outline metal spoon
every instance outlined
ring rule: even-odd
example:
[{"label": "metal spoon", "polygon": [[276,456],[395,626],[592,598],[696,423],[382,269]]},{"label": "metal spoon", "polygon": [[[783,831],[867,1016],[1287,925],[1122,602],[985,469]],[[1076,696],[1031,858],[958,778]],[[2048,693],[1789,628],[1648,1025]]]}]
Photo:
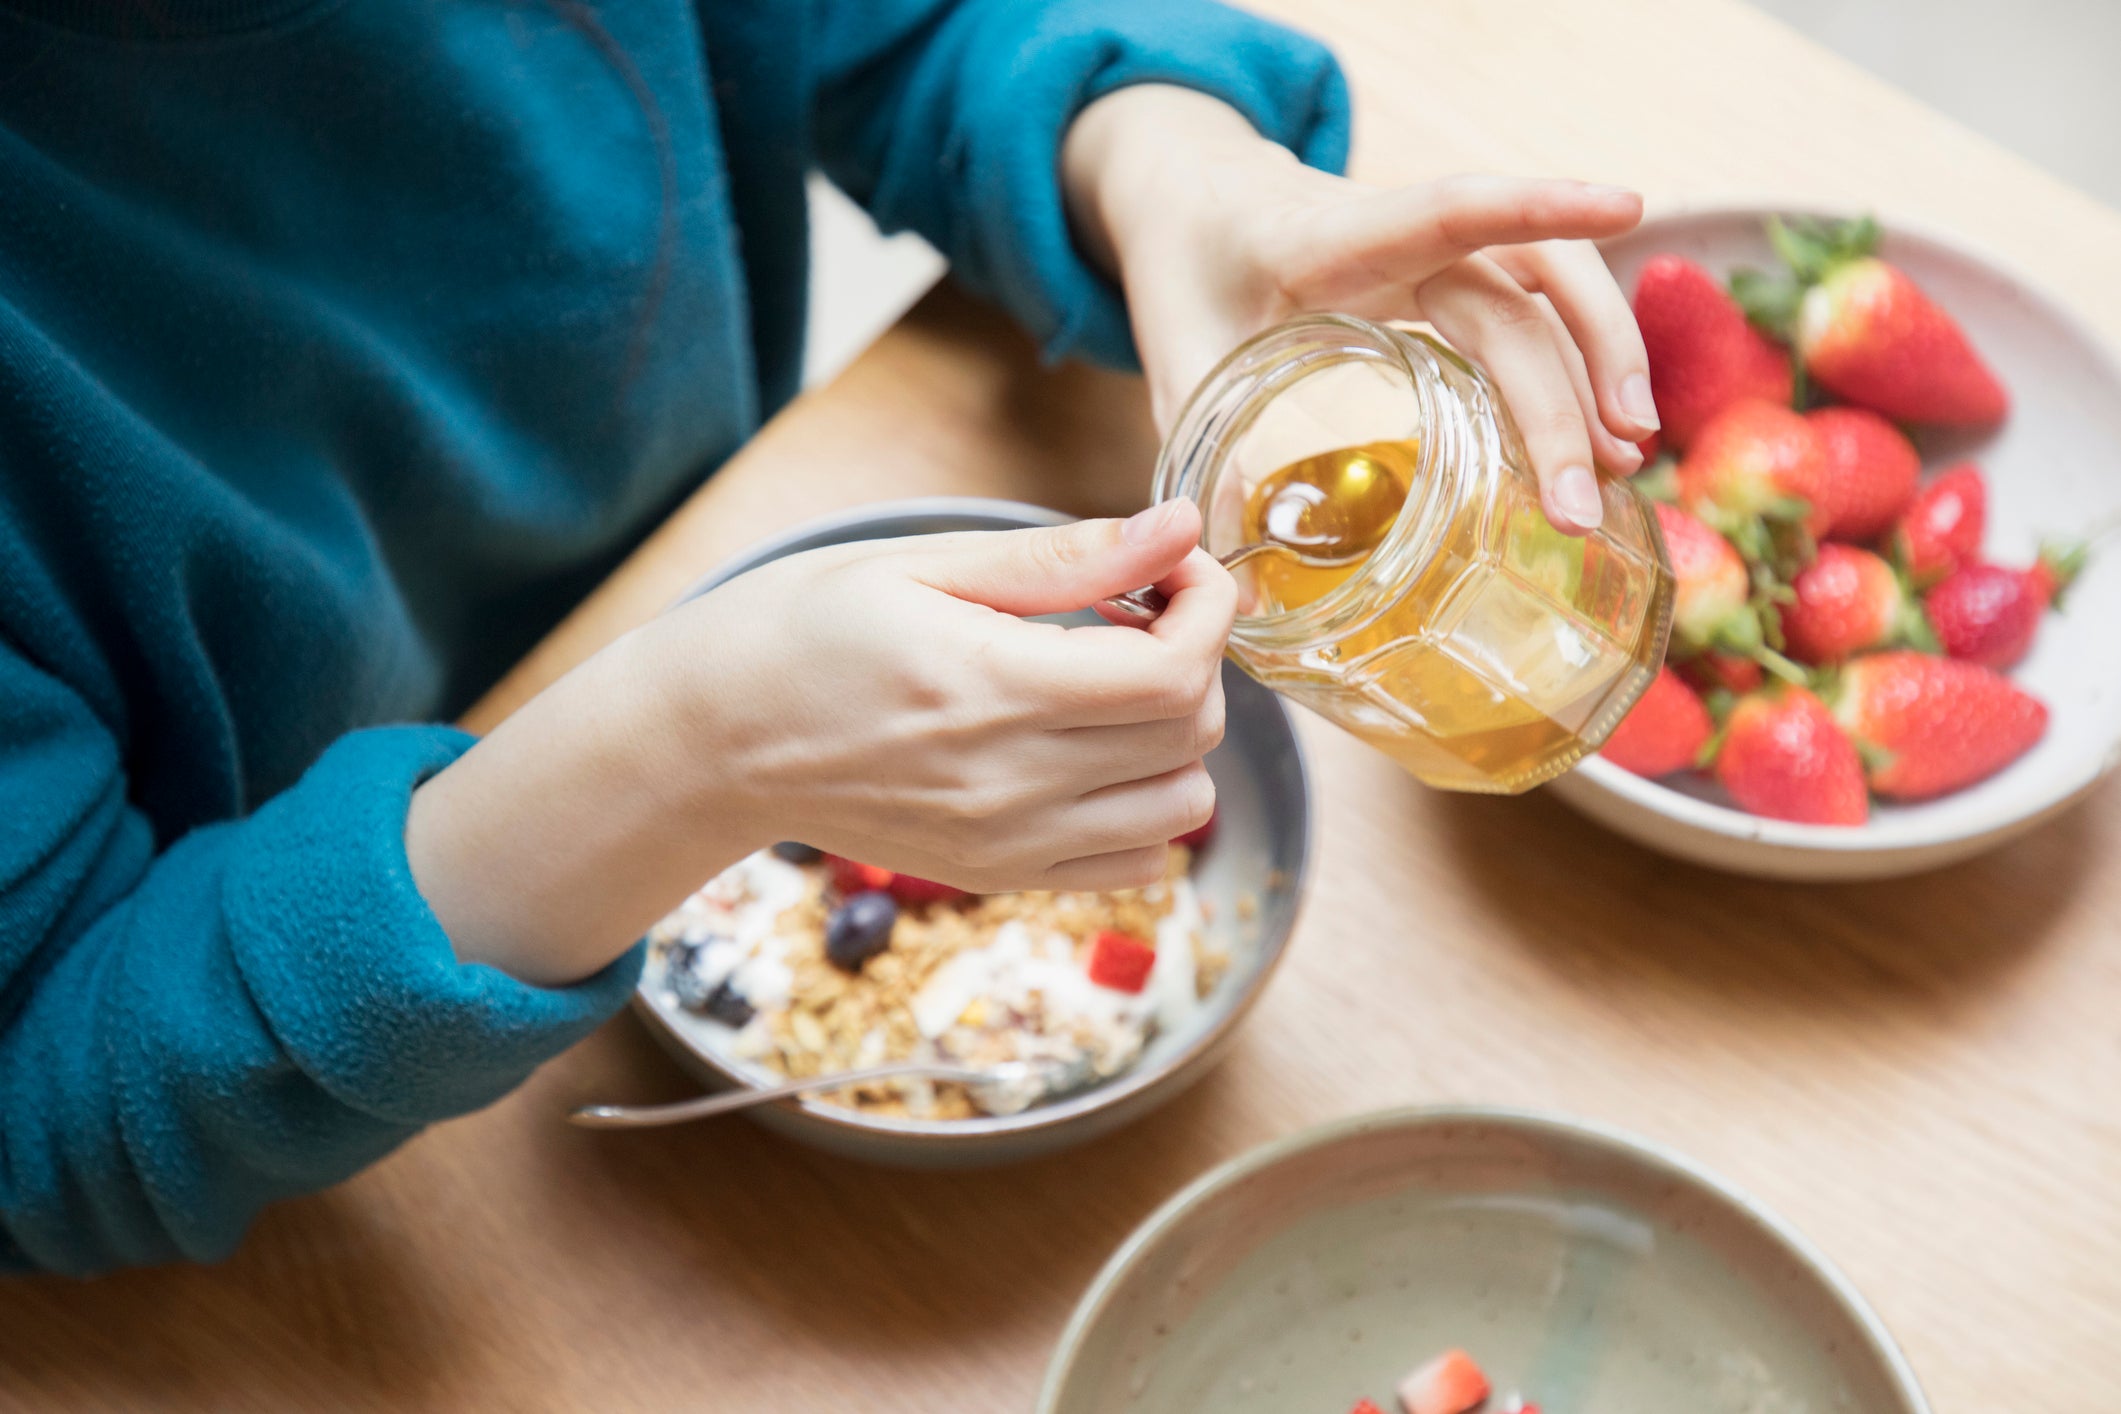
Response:
[{"label": "metal spoon", "polygon": [[[1261,541],[1238,547],[1216,558],[1226,571],[1265,553],[1273,552],[1295,560],[1308,567],[1335,568],[1358,563],[1370,553],[1368,546],[1354,553],[1335,556],[1314,555],[1277,542]],[[1097,607],[1101,610],[1108,610],[1128,626],[1145,627],[1156,619],[1168,605],[1167,597],[1151,585],[1103,599]]]},{"label": "metal spoon", "polygon": [[1036,1093],[1051,1095],[1081,1083],[1073,1067],[1058,1061],[1012,1061],[981,1068],[924,1061],[908,1061],[798,1080],[770,1087],[740,1090],[654,1106],[593,1105],[577,1109],[567,1116],[569,1122],[581,1127],[603,1129],[656,1127],[716,1116],[809,1093],[896,1078],[924,1078],[956,1082],[991,1090],[1018,1087],[1045,1076]]}]

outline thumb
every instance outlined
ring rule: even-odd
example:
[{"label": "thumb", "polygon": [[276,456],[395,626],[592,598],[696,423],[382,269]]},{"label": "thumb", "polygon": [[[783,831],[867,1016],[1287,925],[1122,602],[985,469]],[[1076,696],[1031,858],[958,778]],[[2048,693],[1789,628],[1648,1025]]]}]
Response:
[{"label": "thumb", "polygon": [[966,535],[917,570],[919,579],[955,597],[1018,616],[1068,612],[1085,608],[1108,596],[1160,581],[1179,565],[1197,544],[1201,527],[1198,507],[1181,497],[1153,506],[1127,519],[1094,519],[1056,527]]}]

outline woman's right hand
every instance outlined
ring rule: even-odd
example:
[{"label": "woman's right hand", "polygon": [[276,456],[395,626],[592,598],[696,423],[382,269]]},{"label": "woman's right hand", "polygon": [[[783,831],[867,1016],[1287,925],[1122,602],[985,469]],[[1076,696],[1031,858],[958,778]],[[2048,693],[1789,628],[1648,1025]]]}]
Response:
[{"label": "woman's right hand", "polygon": [[[549,689],[416,793],[406,836],[417,882],[463,958],[490,962],[529,981],[560,982],[587,975],[624,949],[689,890],[751,849],[784,838],[972,890],[1133,887],[1162,876],[1166,841],[1206,821],[1215,797],[1201,760],[1223,733],[1220,664],[1236,605],[1232,579],[1198,547],[1198,511],[1180,500],[1123,521],[849,544],[776,560],[652,621]],[[1148,582],[1171,601],[1150,629],[1034,623],[1027,616],[1074,610]]]}]

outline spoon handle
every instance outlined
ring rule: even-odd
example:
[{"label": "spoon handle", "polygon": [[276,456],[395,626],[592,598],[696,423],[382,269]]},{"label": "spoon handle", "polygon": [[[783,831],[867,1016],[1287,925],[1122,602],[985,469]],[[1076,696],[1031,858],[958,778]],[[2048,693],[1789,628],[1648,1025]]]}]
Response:
[{"label": "spoon handle", "polygon": [[656,1127],[716,1116],[817,1091],[889,1079],[919,1076],[972,1084],[994,1078],[991,1071],[924,1061],[907,1061],[804,1079],[764,1088],[743,1089],[654,1106],[591,1105],[576,1109],[567,1116],[569,1122],[581,1127],[603,1129]]}]

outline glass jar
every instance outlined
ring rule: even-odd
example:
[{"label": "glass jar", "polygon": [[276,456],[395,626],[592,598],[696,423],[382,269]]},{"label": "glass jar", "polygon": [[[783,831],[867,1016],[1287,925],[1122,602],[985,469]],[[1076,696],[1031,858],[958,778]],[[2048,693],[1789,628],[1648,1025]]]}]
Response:
[{"label": "glass jar", "polygon": [[1257,555],[1235,566],[1241,601],[1229,652],[1250,674],[1378,747],[1432,787],[1513,794],[1553,778],[1598,747],[1649,684],[1662,660],[1670,625],[1674,580],[1651,504],[1624,479],[1600,476],[1605,522],[1592,536],[1565,537],[1546,521],[1527,454],[1506,406],[1484,373],[1427,333],[1338,315],[1315,315],[1288,322],[1247,341],[1210,373],[1188,403],[1158,462],[1155,499],[1188,496],[1202,506],[1206,549],[1219,556],[1260,540],[1270,498],[1290,470],[1359,448],[1364,475],[1406,485],[1396,518],[1360,560],[1325,568],[1278,554]]}]

